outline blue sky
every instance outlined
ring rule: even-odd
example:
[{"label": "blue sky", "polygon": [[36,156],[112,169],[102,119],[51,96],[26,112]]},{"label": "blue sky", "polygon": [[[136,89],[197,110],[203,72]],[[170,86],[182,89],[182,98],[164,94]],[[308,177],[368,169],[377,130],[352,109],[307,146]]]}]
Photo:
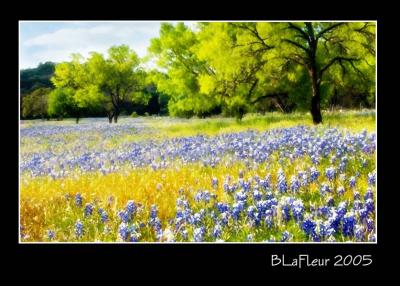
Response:
[{"label": "blue sky", "polygon": [[[115,22],[100,21],[96,22],[71,21],[67,22],[56,22],[20,21],[20,69],[36,67],[39,63],[48,61],[59,62],[69,60],[71,53],[79,53],[86,57],[92,51],[105,53],[110,46],[115,45],[126,44],[136,51],[138,55],[142,57],[146,54],[150,39],[158,36],[161,22],[135,22],[131,21]],[[191,26],[195,24],[194,22],[184,22]]]}]

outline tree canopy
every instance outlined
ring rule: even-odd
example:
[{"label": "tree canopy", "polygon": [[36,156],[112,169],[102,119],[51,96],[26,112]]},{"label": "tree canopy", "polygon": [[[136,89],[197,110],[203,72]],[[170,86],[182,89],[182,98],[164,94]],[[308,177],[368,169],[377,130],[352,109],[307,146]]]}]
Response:
[{"label": "tree canopy", "polygon": [[[44,83],[45,87],[56,88],[48,96],[48,115],[80,117],[92,113],[107,114],[109,121],[117,122],[120,112],[132,112],[158,114],[185,117],[197,116],[202,117],[221,113],[226,116],[235,116],[240,119],[248,112],[266,112],[270,110],[289,112],[296,110],[310,110],[314,124],[322,123],[322,109],[338,106],[351,107],[374,107],[375,97],[376,49],[376,26],[374,22],[207,22],[198,24],[194,30],[183,23],[162,23],[158,37],[151,40],[146,58],[141,59],[128,45],[112,46],[105,55],[93,51],[87,59],[73,53],[71,61],[60,63],[55,66],[51,63],[42,64],[36,69],[21,71],[21,90],[37,89],[44,86],[39,79],[51,75],[51,82]],[[33,106],[39,94],[45,94],[41,91],[27,98],[22,105],[24,109],[23,116],[39,116],[42,112],[44,104]],[[147,60],[154,60],[156,68],[144,69],[141,63]],[[33,78],[38,81],[34,84],[28,80]]]}]

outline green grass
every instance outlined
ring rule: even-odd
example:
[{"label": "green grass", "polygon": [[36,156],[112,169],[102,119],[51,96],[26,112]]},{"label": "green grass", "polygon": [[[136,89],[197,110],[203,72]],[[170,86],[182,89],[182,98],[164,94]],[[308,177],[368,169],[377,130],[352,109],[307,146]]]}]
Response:
[{"label": "green grass", "polygon": [[[256,114],[248,114],[240,121],[233,118],[224,118],[218,117],[203,119],[194,118],[190,119],[183,119],[175,121],[155,119],[149,121],[148,126],[156,130],[157,137],[168,137],[191,136],[200,134],[213,135],[232,132],[238,132],[250,129],[262,131],[277,128],[291,127],[300,125],[313,126],[311,115],[308,113],[293,113],[289,114],[275,113],[269,113],[264,115]],[[375,132],[376,128],[376,116],[374,112],[365,112],[347,111],[345,112],[324,112],[322,126],[343,128],[353,132],[358,132],[365,129],[369,132]]]}]

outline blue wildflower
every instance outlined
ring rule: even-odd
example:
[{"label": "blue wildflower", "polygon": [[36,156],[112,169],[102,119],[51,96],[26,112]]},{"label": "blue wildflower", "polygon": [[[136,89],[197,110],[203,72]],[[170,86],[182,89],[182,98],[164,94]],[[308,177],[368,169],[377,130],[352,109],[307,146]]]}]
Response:
[{"label": "blue wildflower", "polygon": [[153,204],[151,207],[150,217],[151,219],[155,219],[157,216],[158,211],[157,206]]},{"label": "blue wildflower", "polygon": [[336,169],[334,167],[330,167],[325,170],[325,174],[329,181],[331,181],[335,178],[336,174]]},{"label": "blue wildflower", "polygon": [[217,239],[218,238],[220,238],[222,231],[222,227],[218,224],[217,223],[214,227],[213,232],[213,237]]},{"label": "blue wildflower", "polygon": [[212,187],[215,189],[219,188],[218,187],[218,179],[215,177],[213,177],[212,180]]},{"label": "blue wildflower", "polygon": [[367,199],[365,203],[365,206],[367,210],[369,213],[373,213],[375,210],[375,205],[373,200],[371,199]]},{"label": "blue wildflower", "polygon": [[343,196],[345,192],[345,190],[343,186],[341,186],[337,188],[337,193],[341,196]]},{"label": "blue wildflower", "polygon": [[370,186],[374,186],[376,183],[376,173],[374,172],[372,172],[368,174],[368,185]]},{"label": "blue wildflower", "polygon": [[290,236],[290,233],[288,231],[284,231],[282,234],[281,242],[285,242],[289,240]]},{"label": "blue wildflower", "polygon": [[300,182],[296,176],[292,176],[291,179],[291,188],[293,192],[298,192],[300,188]]},{"label": "blue wildflower", "polygon": [[119,212],[117,213],[123,223],[127,223],[130,219],[129,214],[124,210],[119,210],[121,211],[117,211]]},{"label": "blue wildflower", "polygon": [[351,178],[350,176],[349,183],[350,188],[354,188],[356,185],[356,179],[353,175]]},{"label": "blue wildflower", "polygon": [[195,228],[193,233],[193,237],[195,242],[203,242],[205,233],[205,229],[202,225],[202,227]]},{"label": "blue wildflower", "polygon": [[315,230],[316,225],[314,221],[310,218],[306,218],[303,222],[302,224],[302,228],[304,232],[308,235],[311,235]]},{"label": "blue wildflower", "polygon": [[132,218],[132,217],[135,213],[137,209],[136,203],[132,200],[129,200],[127,203],[126,208],[126,212],[130,219]]},{"label": "blue wildflower", "polygon": [[346,236],[353,237],[354,235],[354,228],[356,223],[356,219],[355,218],[354,213],[350,212],[346,214],[343,219],[343,235]]},{"label": "blue wildflower", "polygon": [[78,220],[75,225],[75,233],[78,239],[79,238],[83,235],[83,233],[84,231],[82,222],[79,220]]},{"label": "blue wildflower", "polygon": [[93,205],[89,203],[88,202],[85,206],[84,212],[84,216],[86,217],[92,215],[93,209]]},{"label": "blue wildflower", "polygon": [[55,232],[53,230],[49,230],[48,229],[47,234],[49,240],[53,240],[55,237]]},{"label": "blue wildflower", "polygon": [[82,197],[80,193],[77,193],[75,197],[75,203],[77,207],[81,207],[82,205]]},{"label": "blue wildflower", "polygon": [[277,185],[277,189],[278,187],[279,192],[283,193],[287,191],[287,187],[286,178],[284,174],[282,169],[279,169],[278,172]]},{"label": "blue wildflower", "polygon": [[124,222],[119,225],[118,232],[120,237],[123,241],[127,241],[129,236],[129,229],[126,223],[125,224]]},{"label": "blue wildflower", "polygon": [[310,172],[310,180],[311,182],[315,182],[318,178],[320,173],[319,172],[315,167],[311,167]]}]

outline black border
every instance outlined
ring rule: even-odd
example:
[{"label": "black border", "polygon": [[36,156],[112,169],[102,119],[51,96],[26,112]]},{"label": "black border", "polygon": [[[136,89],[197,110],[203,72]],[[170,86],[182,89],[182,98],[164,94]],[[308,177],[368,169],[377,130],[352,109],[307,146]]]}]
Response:
[{"label": "black border", "polygon": [[[8,30],[11,34],[7,39],[17,44],[10,51],[16,58],[7,57],[9,64],[7,70],[7,83],[14,81],[6,95],[13,99],[2,107],[13,114],[7,115],[13,123],[8,124],[3,141],[11,145],[6,147],[8,158],[3,161],[7,174],[7,178],[14,178],[3,191],[5,195],[6,206],[10,207],[7,218],[9,243],[7,248],[13,261],[6,266],[18,269],[24,266],[28,269],[40,269],[45,272],[65,267],[73,261],[73,268],[88,267],[102,269],[129,270],[134,266],[167,268],[177,274],[185,270],[199,271],[206,275],[202,267],[219,269],[224,268],[229,269],[234,276],[248,271],[254,274],[288,271],[315,272],[324,273],[328,271],[342,272],[353,271],[368,272],[387,269],[390,265],[390,254],[395,250],[389,244],[389,240],[393,235],[390,230],[393,209],[389,204],[394,202],[391,198],[389,181],[393,171],[387,163],[390,159],[390,147],[386,145],[390,141],[390,122],[395,122],[391,117],[395,112],[394,107],[386,96],[390,96],[391,90],[385,91],[391,73],[387,69],[390,59],[389,45],[384,44],[386,33],[383,29],[390,25],[378,8],[361,15],[360,10],[356,12],[344,9],[339,13],[330,9],[322,18],[321,11],[309,10],[301,4],[302,8],[294,7],[294,11],[275,10],[275,15],[271,15],[267,7],[257,8],[256,4],[241,4],[235,12],[215,9],[203,3],[182,4],[183,10],[176,14],[178,10],[168,12],[162,7],[157,11],[151,7],[134,14],[134,7],[113,11],[119,16],[111,16],[111,11],[90,13],[90,5],[88,11],[78,9],[71,3],[62,12],[36,11],[32,8],[35,4],[24,3],[24,10],[15,11],[16,17],[11,20]],[[18,159],[18,127],[17,110],[18,78],[18,20],[36,20],[42,20],[178,20],[263,20],[302,20],[306,19],[319,20],[327,19],[372,20],[378,20],[378,94],[377,98],[378,128],[378,244],[261,244],[182,244],[166,245],[152,244],[128,245],[64,244],[60,245],[38,244],[18,244]],[[374,262],[368,267],[352,267],[294,268],[280,267],[272,268],[270,264],[271,254],[283,255],[294,258],[300,254],[308,254],[312,257],[331,258],[339,254],[346,255],[371,254]],[[306,8],[306,13],[299,13]],[[340,5],[335,2],[330,5]]]}]

